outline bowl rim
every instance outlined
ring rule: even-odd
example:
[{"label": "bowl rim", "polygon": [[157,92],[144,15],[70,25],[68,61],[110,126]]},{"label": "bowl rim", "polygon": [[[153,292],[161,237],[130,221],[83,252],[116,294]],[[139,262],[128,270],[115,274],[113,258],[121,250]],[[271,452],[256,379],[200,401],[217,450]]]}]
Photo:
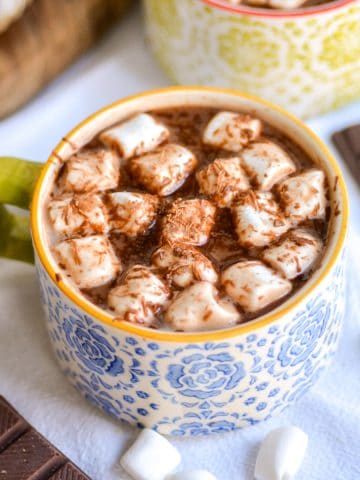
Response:
[{"label": "bowl rim", "polygon": [[[344,245],[348,226],[349,214],[349,205],[347,192],[344,179],[336,160],[325,145],[310,128],[292,114],[280,107],[256,96],[236,90],[213,87],[204,87],[176,86],[150,90],[124,98],[104,107],[91,115],[81,122],[66,135],[51,153],[41,172],[34,190],[30,212],[31,231],[35,251],[47,273],[63,294],[86,313],[99,321],[123,332],[151,340],[184,343],[194,343],[227,339],[254,332],[259,329],[270,325],[292,311],[318,287],[327,276],[336,263]],[[239,97],[276,112],[305,131],[308,136],[315,142],[326,158],[334,173],[338,177],[337,186],[342,202],[342,214],[338,237],[331,256],[326,263],[320,267],[318,277],[312,282],[306,283],[298,293],[276,309],[258,318],[231,328],[219,330],[213,330],[201,332],[175,332],[164,330],[156,330],[135,325],[125,321],[115,322],[113,317],[104,310],[96,306],[59,278],[51,264],[45,247],[41,241],[41,225],[39,212],[41,208],[40,200],[43,183],[52,165],[58,163],[59,153],[65,145],[72,145],[72,139],[78,132],[91,123],[100,115],[122,106],[129,102],[150,96],[177,92],[185,94],[189,92],[204,94],[220,94]]]},{"label": "bowl rim", "polygon": [[266,9],[242,5],[239,6],[228,4],[223,0],[197,0],[208,6],[234,14],[241,16],[273,18],[306,17],[320,14],[337,10],[344,6],[357,2],[359,0],[337,0],[328,2],[321,5],[305,8],[301,8],[283,11],[285,10]]}]

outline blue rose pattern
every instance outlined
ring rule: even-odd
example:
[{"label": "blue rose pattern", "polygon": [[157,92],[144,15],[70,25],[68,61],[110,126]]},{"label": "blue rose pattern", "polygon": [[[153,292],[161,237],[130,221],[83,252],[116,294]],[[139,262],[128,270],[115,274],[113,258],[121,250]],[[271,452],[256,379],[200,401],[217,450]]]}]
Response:
[{"label": "blue rose pattern", "polygon": [[306,307],[307,317],[304,321],[303,314],[296,316],[297,323],[290,328],[289,333],[292,336],[281,345],[280,352],[278,356],[281,366],[285,367],[289,365],[295,366],[303,362],[312,354],[316,347],[318,340],[323,336],[326,331],[327,323],[330,317],[329,312],[330,306],[324,299],[319,302],[310,302]]},{"label": "blue rose pattern", "polygon": [[68,345],[74,350],[75,354],[78,358],[85,366],[99,374],[106,373],[113,376],[124,373],[124,362],[115,353],[115,349],[104,336],[104,330],[97,326],[93,326],[87,321],[88,325],[84,325],[81,320],[73,315],[68,316],[70,317],[64,319],[63,328]]},{"label": "blue rose pattern", "polygon": [[[166,350],[162,344],[154,341],[147,342],[125,335],[111,336],[104,327],[78,311],[49,280],[42,266],[38,265],[42,300],[49,317],[48,327],[53,346],[62,368],[72,382],[87,399],[114,417],[138,426],[151,425],[158,430],[177,435],[201,435],[220,432],[225,432],[269,418],[302,396],[316,381],[336,349],[343,312],[343,271],[341,262],[335,270],[326,292],[312,299],[293,320],[282,326],[275,324],[257,333],[249,334],[242,342],[235,345],[228,343],[185,344]],[[146,375],[153,391],[142,391],[139,386]],[[168,417],[164,404],[158,404],[159,397],[169,405],[169,411],[178,412],[177,416]],[[337,300],[330,305],[326,301],[330,295]]]},{"label": "blue rose pattern", "polygon": [[220,353],[212,353],[205,355],[202,353],[195,353],[183,356],[181,364],[170,364],[168,370],[166,377],[172,387],[176,389],[186,397],[201,399],[206,399],[220,395],[223,390],[231,390],[238,386],[239,383],[245,375],[245,370],[242,362],[236,362],[234,358],[226,352]]}]

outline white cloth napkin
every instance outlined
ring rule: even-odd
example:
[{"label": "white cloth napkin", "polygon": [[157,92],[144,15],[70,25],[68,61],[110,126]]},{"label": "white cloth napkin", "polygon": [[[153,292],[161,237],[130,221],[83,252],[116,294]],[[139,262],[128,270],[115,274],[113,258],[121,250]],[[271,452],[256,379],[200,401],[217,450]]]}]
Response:
[{"label": "white cloth napkin", "polygon": [[[0,391],[33,425],[95,480],[113,480],[126,478],[117,465],[121,454],[137,433],[117,423],[87,403],[67,382],[59,370],[51,351],[47,336],[34,268],[15,262],[1,260],[0,265]],[[339,351],[330,367],[313,390],[296,405],[273,420],[241,431],[204,438],[173,440],[183,455],[183,469],[204,468],[210,470],[221,480],[251,480],[258,446],[266,433],[275,427],[292,423],[299,426],[310,435],[309,447],[303,467],[297,478],[305,480],[355,480],[360,478],[360,294],[360,190],[346,172],[352,210],[349,240],[347,304],[346,318]],[[43,161],[59,138],[81,119],[103,105],[130,93],[167,84],[144,44],[138,12],[134,11],[132,15],[107,37],[99,47],[85,57],[23,110],[0,124],[0,153],[22,156]],[[360,102],[308,123],[327,142],[331,132],[360,121]]]}]

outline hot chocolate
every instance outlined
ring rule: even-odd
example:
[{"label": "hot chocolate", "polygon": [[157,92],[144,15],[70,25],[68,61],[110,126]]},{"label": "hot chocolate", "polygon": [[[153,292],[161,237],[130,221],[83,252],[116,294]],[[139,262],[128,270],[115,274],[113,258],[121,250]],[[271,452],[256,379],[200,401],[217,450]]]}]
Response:
[{"label": "hot chocolate", "polygon": [[329,213],[326,176],[299,146],[273,127],[250,115],[207,108],[186,107],[141,113],[102,132],[84,148],[64,162],[48,200],[49,236],[60,275],[67,275],[74,287],[95,304],[113,314],[114,322],[126,321],[152,328],[169,328],[179,331],[196,331],[227,328],[255,318],[278,306],[305,283],[319,263],[326,245]]}]

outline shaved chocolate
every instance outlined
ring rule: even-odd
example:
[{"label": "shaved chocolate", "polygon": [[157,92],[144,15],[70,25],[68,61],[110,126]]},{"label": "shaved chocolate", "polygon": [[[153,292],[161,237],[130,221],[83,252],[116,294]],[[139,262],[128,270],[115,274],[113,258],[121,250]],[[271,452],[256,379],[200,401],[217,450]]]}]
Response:
[{"label": "shaved chocolate", "polygon": [[0,480],[89,480],[89,478],[74,465],[59,451],[39,433],[32,427],[25,420],[4,398],[0,396]]},{"label": "shaved chocolate", "polygon": [[[237,262],[260,259],[263,250],[279,240],[284,240],[293,225],[284,210],[288,203],[293,204],[294,212],[290,212],[299,224],[315,234],[326,246],[330,213],[337,214],[333,207],[320,208],[313,200],[307,215],[300,216],[306,205],[297,195],[287,202],[280,193],[292,193],[285,183],[284,192],[279,192],[279,183],[304,174],[319,167],[299,145],[275,127],[241,112],[222,112],[217,108],[206,108],[194,106],[184,106],[176,108],[158,109],[146,113],[165,128],[168,136],[155,148],[143,152],[133,151],[127,160],[120,160],[120,180],[116,186],[99,191],[95,181],[94,188],[104,205],[108,218],[108,229],[102,234],[108,238],[116,257],[121,261],[121,270],[106,281],[84,262],[80,265],[79,249],[70,252],[74,259],[73,263],[65,261],[68,257],[64,249],[64,258],[57,257],[59,267],[63,269],[64,281],[72,282],[87,299],[113,316],[114,322],[129,321],[151,328],[169,328],[164,318],[168,303],[155,304],[154,318],[144,323],[136,312],[147,310],[141,288],[126,295],[126,311],[121,311],[120,300],[125,310],[122,287],[128,273],[136,264],[149,269],[170,289],[170,303],[182,290],[199,281],[211,281],[221,297],[230,301],[220,281],[222,272]],[[152,265],[152,255],[166,243],[172,248],[180,243],[199,252],[198,256],[174,258],[173,266]],[[204,135],[212,121],[220,114],[227,119],[240,118],[245,127],[223,128],[226,142],[204,142]],[[245,226],[248,238],[261,237],[261,242],[246,241],[231,212],[242,200],[244,191],[248,199],[245,211],[252,209]],[[62,247],[64,238],[57,230],[50,227],[60,220],[55,216],[54,221],[48,223],[49,242],[55,252]],[[254,313],[243,309],[238,301],[235,305],[243,321],[251,320],[268,312],[279,305],[280,301]],[[300,289],[315,271],[317,264],[292,278],[293,294]],[[104,148],[104,138],[101,134],[94,138],[75,155],[77,160],[85,153]],[[59,179],[53,186],[55,196],[47,205],[56,203],[56,197],[64,198],[64,175],[67,171],[65,167],[59,171]],[[69,237],[71,242],[82,243],[88,234],[74,222],[75,228]],[[311,200],[319,194],[310,181],[306,192]],[[76,281],[74,268],[78,266],[85,283]],[[259,202],[258,193],[271,196],[271,202]],[[335,186],[326,180],[326,193],[330,194]],[[213,139],[220,133],[215,128],[210,132]],[[109,298],[115,290],[116,307]],[[91,285],[86,280],[95,277],[100,279]],[[215,212],[205,209],[203,205],[211,205]],[[185,167],[189,158],[192,166],[189,170]],[[236,143],[235,151],[228,147]],[[116,126],[110,129],[114,135]],[[331,195],[325,196],[325,204]],[[240,130],[241,138],[236,138]]]},{"label": "shaved chocolate", "polygon": [[352,174],[360,186],[360,124],[358,124],[345,129],[341,131],[335,133],[332,137],[332,139],[339,152],[349,168]]}]

